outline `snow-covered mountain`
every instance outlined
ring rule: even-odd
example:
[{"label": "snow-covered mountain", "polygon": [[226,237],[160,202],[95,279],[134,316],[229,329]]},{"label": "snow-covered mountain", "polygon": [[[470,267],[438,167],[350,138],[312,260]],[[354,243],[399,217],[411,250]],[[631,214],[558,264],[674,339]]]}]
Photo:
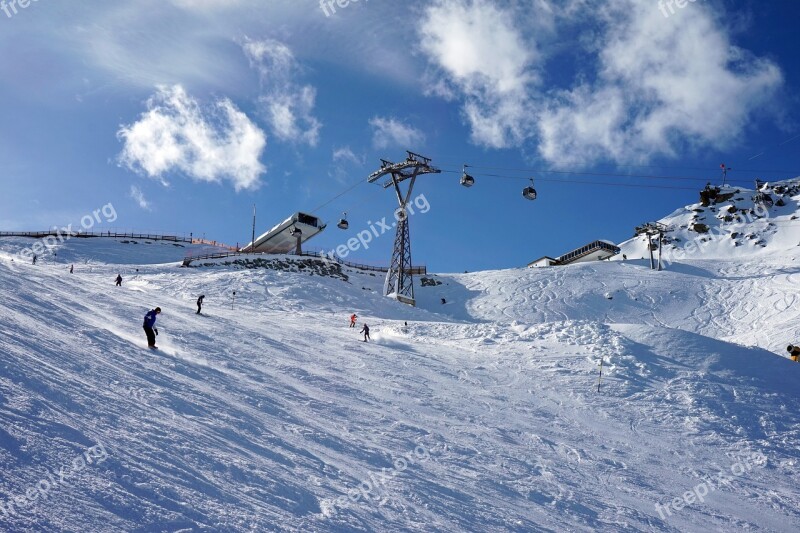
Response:
[{"label": "snow-covered mountain", "polygon": [[[766,217],[744,223],[742,238],[728,236],[655,272],[641,259],[648,244],[637,238],[622,245],[628,259],[552,268],[431,275],[417,290],[418,309],[381,297],[381,276],[341,267],[336,273],[283,256],[280,268],[205,267],[180,269],[175,247],[104,240],[68,241],[38,266],[10,259],[27,241],[0,239],[0,527],[9,531],[793,531],[800,527],[800,416],[798,412],[800,366],[786,358],[785,345],[800,340],[796,299],[800,274],[791,221],[798,199],[794,190]],[[690,223],[728,230],[725,211],[732,202],[743,211],[754,192],[740,190],[739,195],[712,205],[679,210],[661,221],[676,227],[666,237],[677,246],[698,235]],[[144,313],[159,305],[159,352],[147,351],[141,325]],[[348,322],[353,311],[371,328],[372,342],[366,344]],[[197,295],[206,294],[204,315],[194,314]],[[121,289],[113,286],[117,272],[125,278]]]},{"label": "snow-covered mountain", "polygon": [[[717,258],[722,259],[737,258],[750,259],[767,255],[796,255],[794,248],[800,246],[800,178],[773,183],[759,182],[758,190],[734,187],[707,187],[700,191],[699,202],[677,210],[658,222],[667,226],[662,243],[662,255],[668,262],[694,258]],[[649,256],[647,236],[641,235],[621,244],[622,252],[629,258],[643,258]]]}]

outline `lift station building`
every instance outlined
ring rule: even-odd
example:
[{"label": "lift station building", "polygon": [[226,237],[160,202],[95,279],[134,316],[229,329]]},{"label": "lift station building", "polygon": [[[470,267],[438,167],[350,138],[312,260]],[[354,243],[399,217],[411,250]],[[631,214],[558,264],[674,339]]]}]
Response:
[{"label": "lift station building", "polygon": [[603,240],[598,240],[574,250],[557,258],[545,256],[528,264],[528,268],[538,268],[552,266],[557,266],[608,259],[620,253],[620,248],[611,242]]}]

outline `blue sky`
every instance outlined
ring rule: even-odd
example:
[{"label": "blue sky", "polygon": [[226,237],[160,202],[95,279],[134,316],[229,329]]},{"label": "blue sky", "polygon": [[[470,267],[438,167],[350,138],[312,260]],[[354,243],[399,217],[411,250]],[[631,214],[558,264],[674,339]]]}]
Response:
[{"label": "blue sky", "polygon": [[[419,179],[414,196],[424,194],[430,209],[411,218],[413,261],[440,272],[516,267],[546,254],[557,256],[598,237],[622,242],[639,225],[694,201],[705,180],[719,181],[720,162],[734,168],[729,177],[746,185],[754,179],[784,179],[799,176],[797,24],[800,6],[795,2],[697,0],[682,7],[657,0],[537,0],[528,2],[351,0],[344,8],[330,3],[325,11],[317,0],[134,0],[122,2],[40,0],[25,6],[0,4],[0,188],[0,229],[19,230],[78,224],[82,216],[112,202],[118,214],[114,228],[196,234],[233,244],[249,240],[252,208],[256,203],[260,231],[296,212],[313,210],[331,225],[310,247],[330,250],[394,211],[396,203],[390,192],[363,181],[384,159],[401,160],[407,148],[427,156],[445,173]],[[388,264],[394,234],[386,234],[347,258],[374,264]],[[471,190],[458,186],[459,171],[466,162],[478,182]],[[531,203],[520,196],[528,178],[533,176],[540,198]],[[334,224],[346,210],[352,230],[339,231]]]}]

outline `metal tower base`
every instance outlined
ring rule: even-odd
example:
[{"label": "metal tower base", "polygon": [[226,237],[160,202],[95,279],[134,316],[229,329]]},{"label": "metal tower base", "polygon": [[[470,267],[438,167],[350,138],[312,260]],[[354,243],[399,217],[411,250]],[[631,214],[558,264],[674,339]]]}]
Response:
[{"label": "metal tower base", "polygon": [[416,306],[416,302],[414,298],[410,298],[406,296],[400,295],[394,293],[385,296],[387,297],[396,300],[401,303],[403,303],[412,306]]}]

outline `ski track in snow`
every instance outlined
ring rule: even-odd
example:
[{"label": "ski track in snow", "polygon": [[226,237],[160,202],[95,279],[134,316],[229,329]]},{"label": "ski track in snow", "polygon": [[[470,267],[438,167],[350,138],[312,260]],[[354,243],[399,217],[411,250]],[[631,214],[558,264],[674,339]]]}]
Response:
[{"label": "ski track in snow", "polygon": [[[779,354],[800,332],[794,302],[800,271],[779,258],[757,264],[699,261],[659,274],[632,263],[612,262],[541,271],[523,270],[433,276],[444,284],[417,289],[418,310],[379,297],[381,279],[350,271],[351,283],[298,273],[225,268],[179,269],[176,264],[126,266],[122,288],[112,286],[120,266],[93,264],[67,276],[63,264],[0,266],[0,460],[0,505],[21,494],[94,444],[103,443],[109,457],[12,518],[0,514],[0,527],[10,531],[670,531],[797,530],[800,526],[800,480],[795,467],[799,458],[798,367]],[[768,461],[664,520],[656,509],[756,451]],[[145,311],[158,305],[164,310],[157,323],[161,351],[148,351],[140,325]],[[363,321],[371,325],[372,343],[362,342],[358,332]],[[194,313],[198,293],[207,295],[203,316]],[[359,315],[359,329],[346,327],[351,312]],[[597,393],[599,359],[604,359],[601,393]],[[104,256],[124,257],[125,246]]]}]

